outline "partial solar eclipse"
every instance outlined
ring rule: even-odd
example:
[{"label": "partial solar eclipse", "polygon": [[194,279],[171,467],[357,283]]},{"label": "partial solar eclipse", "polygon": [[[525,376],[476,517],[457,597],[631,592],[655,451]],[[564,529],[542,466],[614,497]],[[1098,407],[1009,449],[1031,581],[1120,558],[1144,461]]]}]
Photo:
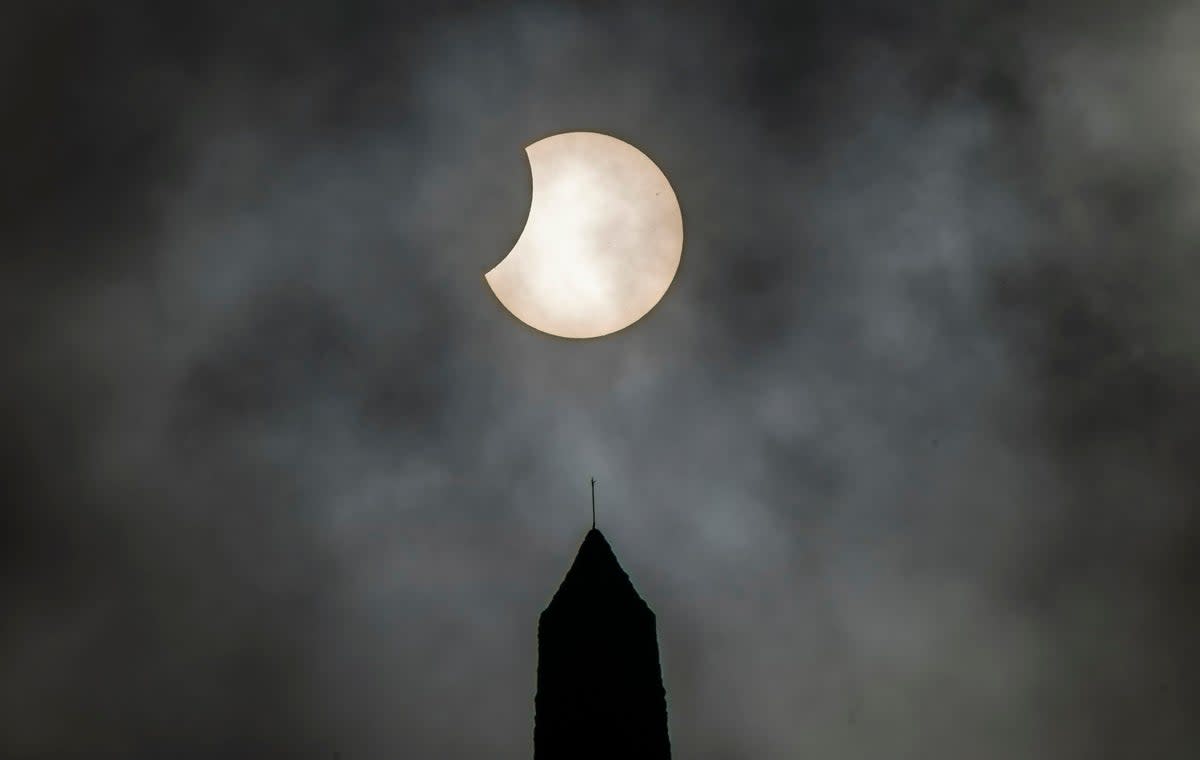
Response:
[{"label": "partial solar eclipse", "polygon": [[616,138],[592,132],[569,132],[547,137],[526,147],[532,178],[532,202],[526,225],[513,249],[485,278],[497,298],[518,319],[539,331],[566,338],[595,338],[623,329],[647,314],[666,293],[679,266],[683,241],[682,215],[675,193],[662,171],[641,151]]}]

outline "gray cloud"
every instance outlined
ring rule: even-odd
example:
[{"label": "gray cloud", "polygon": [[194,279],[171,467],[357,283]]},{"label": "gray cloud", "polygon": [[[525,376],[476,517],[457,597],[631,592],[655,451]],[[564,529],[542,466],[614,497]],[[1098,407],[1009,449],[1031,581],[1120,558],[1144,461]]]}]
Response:
[{"label": "gray cloud", "polygon": [[[1195,745],[1196,521],[1197,258],[1196,14],[1179,5],[1056,7],[1034,12],[958,3],[912,13],[887,4],[845,3],[788,10],[497,5],[449,11],[356,3],[279,12],[263,6],[14,12],[4,90],[12,104],[4,230],[6,438],[5,617],[0,627],[0,746],[5,756],[169,756],[522,757],[531,753],[536,617],[558,583],[588,522],[586,477],[598,477],[601,527],[658,615],[674,747],[678,757],[1189,757]],[[519,235],[530,199],[524,145],[572,128],[609,132],[644,149],[671,178],[685,214],[684,264],[667,298],[636,327],[597,341],[569,342],[533,333],[504,313],[481,279]]]}]

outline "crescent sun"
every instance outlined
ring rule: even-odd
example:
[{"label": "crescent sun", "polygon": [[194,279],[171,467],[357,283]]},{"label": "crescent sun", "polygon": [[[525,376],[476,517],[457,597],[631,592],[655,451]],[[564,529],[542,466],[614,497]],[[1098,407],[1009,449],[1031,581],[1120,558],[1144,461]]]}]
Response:
[{"label": "crescent sun", "polygon": [[518,319],[539,331],[566,338],[595,338],[623,329],[646,315],[663,297],[677,273],[683,246],[682,214],[675,193],[663,172],[640,150],[618,139],[594,132],[568,132],[547,137],[526,147],[532,178],[532,202],[524,230],[507,256],[484,277],[499,301]]}]

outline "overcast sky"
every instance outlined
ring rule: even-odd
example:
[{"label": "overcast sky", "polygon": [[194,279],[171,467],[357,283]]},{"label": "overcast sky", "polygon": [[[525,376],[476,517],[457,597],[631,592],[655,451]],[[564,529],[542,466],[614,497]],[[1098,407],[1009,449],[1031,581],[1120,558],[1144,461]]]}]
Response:
[{"label": "overcast sky", "polygon": [[[833,2],[779,4],[493,3],[481,7],[313,0],[290,3],[8,3],[0,13],[0,372],[4,499],[0,537],[0,756],[130,757],[530,758],[538,619],[589,526],[588,477],[596,476],[600,526],[656,615],[675,757],[687,759],[880,758],[1191,759],[1200,745],[1200,517],[1200,13],[1192,3]],[[637,145],[669,176],[683,209],[685,242],[680,273],[660,305],[630,329],[595,341],[565,341],[534,332],[503,311],[481,277],[513,246],[530,206],[528,143],[570,129],[606,132]]]}]

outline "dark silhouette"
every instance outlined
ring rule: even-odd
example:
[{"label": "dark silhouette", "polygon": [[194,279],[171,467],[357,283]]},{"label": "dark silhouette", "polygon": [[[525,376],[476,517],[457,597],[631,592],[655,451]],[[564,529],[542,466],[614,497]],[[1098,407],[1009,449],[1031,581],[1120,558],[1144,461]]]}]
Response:
[{"label": "dark silhouette", "polygon": [[626,758],[634,760],[668,760],[670,756],[665,695],[659,663],[655,615],[638,594],[601,533],[594,528],[588,532],[568,573],[538,623],[539,658],[535,704],[535,760],[582,760]]}]

